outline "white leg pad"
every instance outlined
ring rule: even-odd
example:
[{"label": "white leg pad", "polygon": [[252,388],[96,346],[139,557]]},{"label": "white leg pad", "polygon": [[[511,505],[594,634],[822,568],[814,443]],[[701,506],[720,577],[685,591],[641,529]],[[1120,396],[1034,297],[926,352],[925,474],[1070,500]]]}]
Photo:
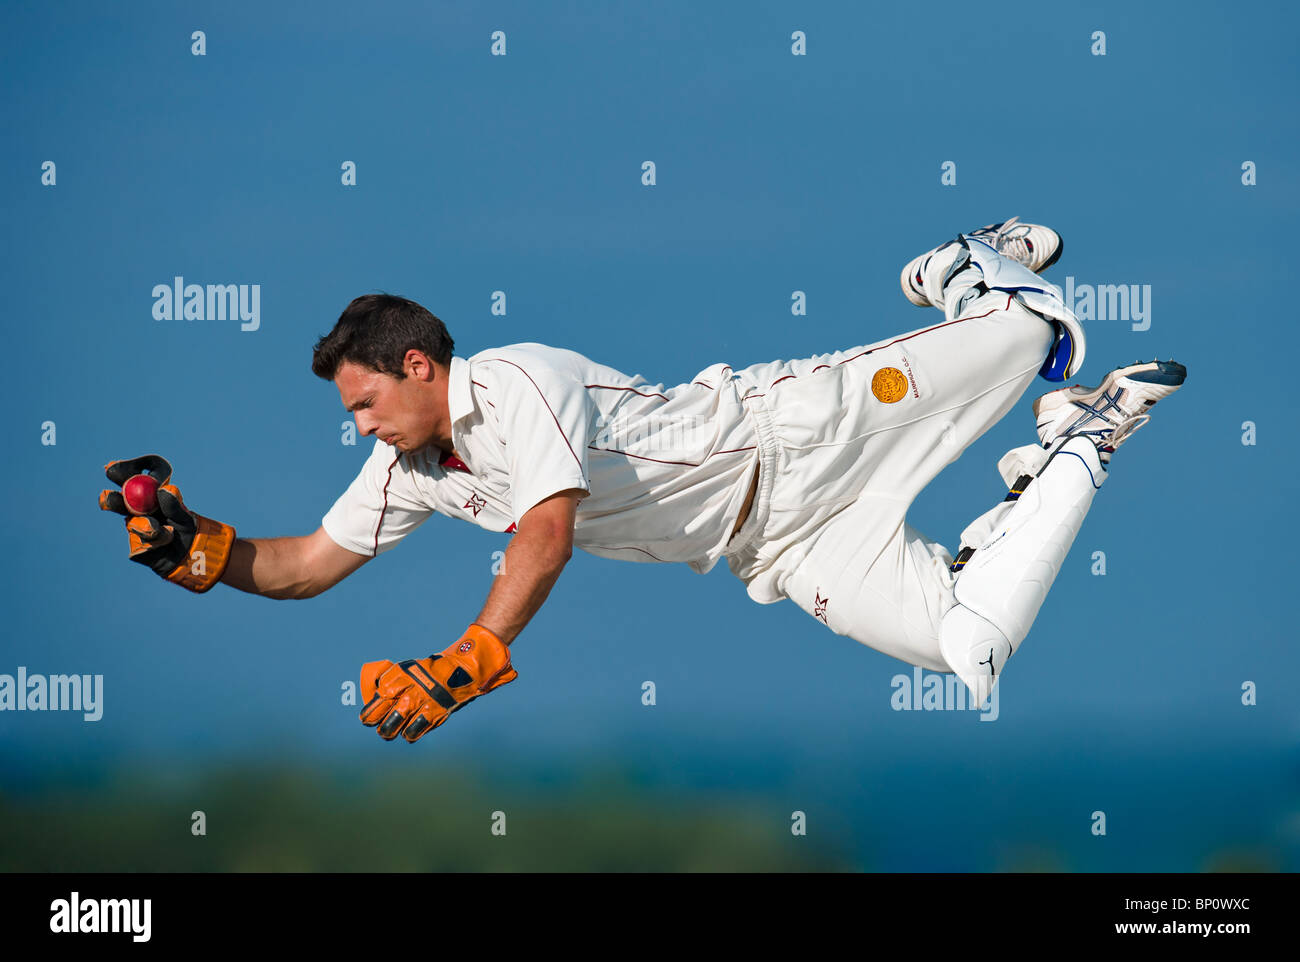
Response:
[{"label": "white leg pad", "polygon": [[[948,292],[945,288],[945,281],[949,279],[949,271],[959,256],[966,257],[967,253],[957,241],[951,241],[937,249],[923,265],[922,274],[923,288],[932,305],[945,309]],[[979,279],[978,273],[972,272],[970,282],[959,288],[963,290]]]},{"label": "white leg pad", "polygon": [[[966,237],[971,261],[978,269],[987,288],[1011,294],[1022,305],[1050,322],[1055,319],[1069,331],[1073,344],[1072,355],[1063,377],[1072,378],[1083,364],[1086,352],[1086,335],[1082,325],[1070,306],[1066,305],[1060,288],[1044,279],[1010,257],[999,254],[989,245],[975,238]],[[960,295],[958,286],[958,296],[948,302],[946,311],[950,320],[959,315],[969,304]],[[948,260],[950,266],[957,256],[953,253]]]},{"label": "white leg pad", "polygon": [[970,523],[961,534],[960,547],[984,545],[989,541],[995,529],[1001,525],[1009,513],[1016,505],[1018,501],[1003,501]]},{"label": "white leg pad", "polygon": [[[1012,258],[998,253],[995,249],[979,239],[962,234],[962,239],[942,245],[924,259],[919,266],[923,290],[931,304],[942,307],[948,320],[954,320],[972,310],[988,310],[980,300],[983,289],[1008,295],[1049,324],[1058,325],[1068,331],[1071,346],[1063,377],[1072,378],[1082,366],[1086,352],[1086,336],[1082,325],[1069,305],[1065,304],[1061,290]],[[984,288],[974,289],[981,282]]]},{"label": "white leg pad", "polygon": [[982,706],[989,698],[1002,673],[1003,667],[1014,651],[1014,647],[1002,632],[993,624],[959,603],[946,613],[940,624],[940,649],[951,669],[958,675],[968,688],[973,704]]},{"label": "white leg pad", "polygon": [[940,630],[940,649],[947,663],[962,679],[980,703],[991,693],[1007,660],[1026,637],[1106,475],[1094,445],[1085,437],[1075,437],[1065,441],[1016,502],[1003,502],[968,527],[972,535],[984,535],[980,542],[967,542],[977,549],[956,579],[954,596],[958,604],[944,616]]}]

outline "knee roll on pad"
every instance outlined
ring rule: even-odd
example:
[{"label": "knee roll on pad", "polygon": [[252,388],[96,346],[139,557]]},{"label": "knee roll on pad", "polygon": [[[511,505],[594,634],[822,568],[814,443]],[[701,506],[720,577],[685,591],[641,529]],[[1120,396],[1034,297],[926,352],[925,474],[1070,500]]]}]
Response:
[{"label": "knee roll on pad", "polygon": [[982,272],[984,285],[991,290],[1000,290],[1013,296],[1021,305],[1054,326],[1056,338],[1040,373],[1046,380],[1057,381],[1073,376],[1081,368],[1086,351],[1086,337],[1081,323],[1065,302],[1060,288],[1034,273],[1014,259],[997,253],[991,246],[975,238],[966,238],[971,263]]},{"label": "knee roll on pad", "polygon": [[1014,647],[998,627],[959,603],[949,610],[942,619],[940,627],[940,649],[951,670],[959,676],[968,689],[975,705],[982,705],[990,696]]},{"label": "knee roll on pad", "polygon": [[955,320],[983,295],[992,291],[1000,291],[1013,297],[1025,308],[1051,325],[1054,331],[1054,341],[1038,374],[1050,381],[1061,381],[1076,374],[1084,361],[1086,340],[1082,325],[1064,300],[1060,289],[1015,260],[999,253],[983,241],[964,235],[937,249],[922,266],[922,288],[932,304],[943,305],[947,320]]}]

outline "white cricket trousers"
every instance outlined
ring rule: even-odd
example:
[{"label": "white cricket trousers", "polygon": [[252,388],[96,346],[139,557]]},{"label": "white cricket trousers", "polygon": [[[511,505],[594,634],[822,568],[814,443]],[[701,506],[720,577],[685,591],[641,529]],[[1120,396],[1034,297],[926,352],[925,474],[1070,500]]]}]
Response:
[{"label": "white cricket trousers", "polygon": [[[788,598],[832,630],[905,662],[938,671],[952,671],[939,650],[941,617],[955,604],[951,552],[906,523],[906,512],[920,491],[1013,407],[1035,378],[1055,338],[1052,325],[1024,309],[1005,292],[992,291],[966,307],[961,316],[875,343],[805,359],[757,365],[735,373],[736,385],[756,425],[760,441],[759,488],[750,516],[728,546],[726,560],[754,600],[766,604]],[[972,519],[994,505],[972,505]]]}]

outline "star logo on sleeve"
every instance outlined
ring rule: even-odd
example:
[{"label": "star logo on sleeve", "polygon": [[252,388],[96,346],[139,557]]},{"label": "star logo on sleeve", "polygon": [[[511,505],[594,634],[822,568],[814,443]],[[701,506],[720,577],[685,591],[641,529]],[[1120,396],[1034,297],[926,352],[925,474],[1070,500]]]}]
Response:
[{"label": "star logo on sleeve", "polygon": [[473,516],[476,518],[480,512],[487,504],[487,500],[476,492],[474,492],[464,506],[464,508],[472,510]]},{"label": "star logo on sleeve", "polygon": [[819,587],[815,592],[814,615],[828,625],[826,614],[827,607],[829,599],[821,597]]}]

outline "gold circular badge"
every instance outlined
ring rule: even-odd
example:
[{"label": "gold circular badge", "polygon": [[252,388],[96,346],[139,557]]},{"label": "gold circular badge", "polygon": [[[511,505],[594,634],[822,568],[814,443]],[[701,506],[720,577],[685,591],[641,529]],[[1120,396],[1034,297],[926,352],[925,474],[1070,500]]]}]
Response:
[{"label": "gold circular badge", "polygon": [[885,403],[894,403],[902,399],[907,391],[907,379],[899,369],[892,367],[885,367],[878,370],[873,377],[871,386],[874,396],[879,400]]}]

